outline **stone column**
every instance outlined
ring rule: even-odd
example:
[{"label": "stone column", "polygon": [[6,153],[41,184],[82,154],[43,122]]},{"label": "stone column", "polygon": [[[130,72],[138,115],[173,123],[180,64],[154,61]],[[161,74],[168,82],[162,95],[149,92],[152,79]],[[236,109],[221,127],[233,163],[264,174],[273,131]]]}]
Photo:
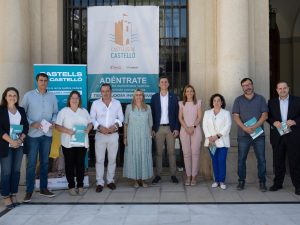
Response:
[{"label": "stone column", "polygon": [[[227,104],[226,108],[231,111],[234,100],[237,96],[242,94],[240,83],[240,80],[245,77],[249,76],[249,65],[250,61],[249,56],[249,13],[248,0],[218,0],[217,9],[217,74],[218,92],[224,96]],[[231,148],[228,155],[227,162],[227,173],[226,182],[237,182],[237,148],[236,137],[237,125],[232,120],[231,139]]]},{"label": "stone column", "polygon": [[21,97],[26,90],[31,86],[31,80],[27,80],[31,73],[30,54],[30,38],[29,13],[29,5],[28,0],[16,0],[14,1],[1,1],[0,14],[1,15],[0,26],[2,31],[0,37],[0,75],[1,79],[0,86],[1,95],[6,87],[11,86],[15,86],[20,92]]},{"label": "stone column", "polygon": [[[232,110],[232,106],[235,98],[243,93],[240,84],[241,79],[245,77],[253,78],[255,91],[268,98],[269,83],[268,81],[269,77],[268,36],[268,26],[265,25],[268,23],[268,5],[267,0],[218,0],[217,9],[217,78],[218,86],[217,90],[225,97],[228,110]],[[237,126],[233,120],[231,132],[231,146],[227,160],[227,182],[237,182]],[[252,182],[257,181],[257,167],[256,158],[253,151],[250,150],[247,162],[247,182]],[[265,124],[266,132],[266,142],[268,138],[268,126]]]},{"label": "stone column", "polygon": [[218,0],[217,7],[217,63],[218,91],[226,98],[228,105],[228,109],[231,107],[235,97],[241,93],[240,80],[249,75],[249,15],[248,0]]},{"label": "stone column", "polygon": [[[216,10],[217,0],[193,0],[188,3],[189,9],[188,17],[189,25],[189,81],[196,89],[197,98],[202,100],[202,111],[206,110],[209,105],[208,101],[209,97],[217,88],[216,63],[216,48],[216,26],[217,12]],[[201,144],[200,163],[200,175],[207,179],[211,179],[212,173],[211,160],[207,149],[203,147],[203,140]]]}]

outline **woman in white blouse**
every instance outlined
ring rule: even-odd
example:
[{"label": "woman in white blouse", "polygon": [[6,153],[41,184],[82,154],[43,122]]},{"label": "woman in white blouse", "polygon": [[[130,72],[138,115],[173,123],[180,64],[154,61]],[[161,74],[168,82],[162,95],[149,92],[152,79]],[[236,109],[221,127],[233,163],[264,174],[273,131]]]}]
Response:
[{"label": "woman in white blouse", "polygon": [[[81,107],[81,97],[79,91],[72,91],[69,96],[67,102],[67,107],[64,107],[58,114],[55,127],[57,130],[61,132],[61,143],[65,161],[65,165],[66,177],[68,182],[69,192],[70,195],[82,195],[83,193],[84,168],[85,157],[87,150],[89,146],[88,138],[88,134],[91,130],[93,126],[91,118],[87,110]],[[77,191],[75,188],[75,184],[74,177],[76,177],[77,187]]]},{"label": "woman in white blouse", "polygon": [[213,188],[219,187],[224,190],[226,189],[225,181],[226,173],[226,160],[228,148],[230,147],[230,139],[229,135],[231,127],[231,115],[229,111],[225,110],[226,105],[225,100],[223,96],[219,94],[213,94],[210,99],[210,110],[205,111],[203,119],[203,129],[205,136],[205,141],[204,146],[208,147],[212,160],[214,176],[214,182],[212,185]]}]

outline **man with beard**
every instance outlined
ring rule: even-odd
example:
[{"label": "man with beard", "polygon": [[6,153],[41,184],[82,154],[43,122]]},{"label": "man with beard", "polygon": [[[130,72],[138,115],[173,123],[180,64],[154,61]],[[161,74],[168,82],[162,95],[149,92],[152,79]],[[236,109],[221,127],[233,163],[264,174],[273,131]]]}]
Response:
[{"label": "man with beard", "polygon": [[282,188],[283,183],[286,170],[285,161],[287,153],[289,163],[290,171],[292,182],[295,187],[295,194],[300,195],[300,154],[298,145],[300,137],[300,98],[295,96],[289,95],[289,88],[287,82],[278,82],[276,90],[279,96],[272,99],[268,101],[269,112],[269,116],[268,121],[271,127],[270,138],[271,143],[273,148],[273,163],[275,176],[274,179],[274,184],[270,187],[269,191],[276,191]]},{"label": "man with beard", "polygon": [[[266,180],[266,171],[265,148],[265,137],[263,132],[258,136],[254,138],[252,136],[260,127],[263,131],[263,124],[266,120],[268,116],[268,108],[264,97],[254,92],[253,81],[249,78],[245,78],[241,80],[241,84],[244,94],[240,96],[235,99],[232,112],[234,120],[238,126],[238,174],[239,178],[237,188],[237,190],[243,190],[245,186],[246,172],[246,161],[249,150],[251,146],[253,146],[257,161],[258,166],[259,189],[263,192],[268,191],[265,184]],[[254,123],[250,125],[245,125],[249,120],[254,119]]]}]

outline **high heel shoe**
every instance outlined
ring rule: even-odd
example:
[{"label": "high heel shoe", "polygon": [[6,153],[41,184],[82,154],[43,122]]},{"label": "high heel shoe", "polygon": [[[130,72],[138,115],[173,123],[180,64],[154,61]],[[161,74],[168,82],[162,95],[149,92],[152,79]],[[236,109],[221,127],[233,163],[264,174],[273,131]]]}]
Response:
[{"label": "high heel shoe", "polygon": [[148,184],[143,181],[142,182],[142,186],[145,188],[149,187],[148,186]]},{"label": "high heel shoe", "polygon": [[12,194],[10,197],[11,201],[15,208],[16,207],[20,205],[21,204],[17,201],[16,194]]},{"label": "high heel shoe", "polygon": [[3,198],[5,207],[6,207],[6,209],[10,210],[14,208],[14,205],[11,200],[10,196],[7,196]]},{"label": "high heel shoe", "polygon": [[138,188],[139,186],[139,185],[138,181],[135,181],[133,186],[134,188]]},{"label": "high heel shoe", "polygon": [[185,186],[190,186],[191,184],[191,177],[187,177],[185,182]]},{"label": "high heel shoe", "polygon": [[195,176],[196,177],[192,176],[191,185],[192,186],[196,186],[197,182],[197,177]]},{"label": "high heel shoe", "polygon": [[191,186],[196,186],[197,182],[196,180],[192,180],[191,182]]}]

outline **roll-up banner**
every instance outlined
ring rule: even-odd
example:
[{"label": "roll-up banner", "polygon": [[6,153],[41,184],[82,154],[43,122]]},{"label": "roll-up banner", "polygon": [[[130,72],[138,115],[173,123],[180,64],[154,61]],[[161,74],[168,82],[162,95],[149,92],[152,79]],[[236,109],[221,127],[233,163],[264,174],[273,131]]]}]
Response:
[{"label": "roll-up banner", "polygon": [[113,91],[113,97],[124,103],[132,102],[131,101],[134,90],[138,88],[144,90],[147,103],[153,94],[158,91],[159,59],[159,7],[155,6],[97,6],[88,8],[88,100],[98,99],[100,96],[100,88],[103,83],[111,83]]},{"label": "roll-up banner", "polygon": [[87,106],[87,80],[86,75],[87,67],[86,65],[54,64],[34,64],[34,73],[35,89],[36,87],[36,82],[35,78],[37,74],[42,72],[45,73],[49,76],[48,86],[47,90],[54,93],[56,95],[58,102],[58,106],[59,110],[66,106],[68,96],[72,90],[77,90],[81,95],[82,101],[82,105],[85,109]]},{"label": "roll-up banner", "polygon": [[[82,107],[87,108],[87,65],[61,64],[34,64],[34,87],[37,88],[36,78],[35,80],[37,74],[43,72],[49,76],[47,91],[53,92],[56,95],[58,103],[58,109],[60,110],[67,106],[67,99],[69,95],[72,90],[77,90],[81,94],[82,102]],[[48,187],[50,190],[61,189],[68,189],[68,183],[64,174],[64,160],[60,151],[60,133],[54,129],[53,134],[51,149],[49,157],[54,159],[53,161],[53,165],[48,175]],[[86,175],[84,178],[84,186],[87,187],[89,186],[89,177]],[[36,182],[35,186],[38,191],[39,187],[40,180],[36,178]],[[86,158],[86,167],[87,165],[87,156]]]}]

